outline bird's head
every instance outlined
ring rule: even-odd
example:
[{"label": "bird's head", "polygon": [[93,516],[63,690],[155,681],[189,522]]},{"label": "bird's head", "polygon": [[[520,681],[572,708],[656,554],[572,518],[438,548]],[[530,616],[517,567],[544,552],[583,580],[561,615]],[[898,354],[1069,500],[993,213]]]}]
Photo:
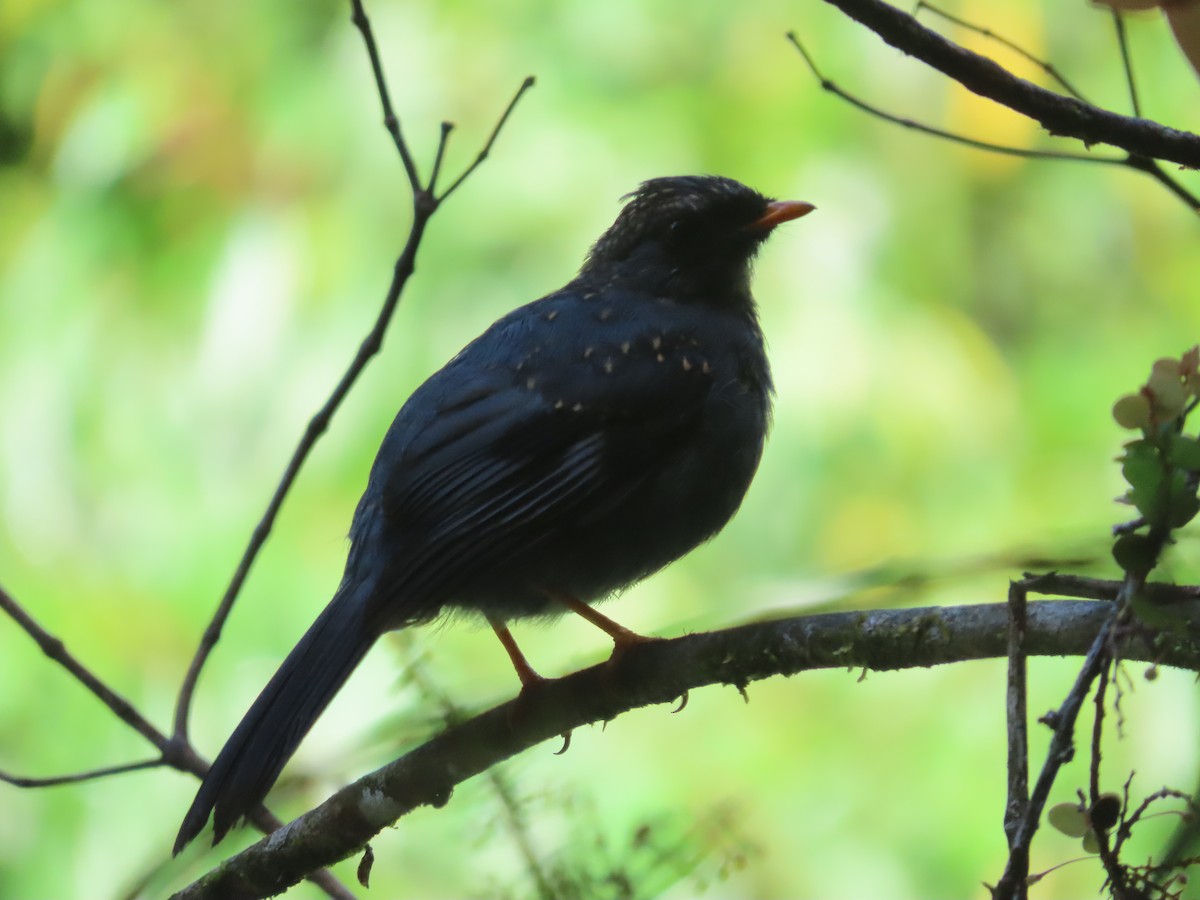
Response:
[{"label": "bird's head", "polygon": [[593,245],[580,275],[589,280],[680,300],[722,306],[752,304],[749,289],[750,264],[759,247],[778,224],[807,214],[815,208],[812,204],[795,201],[775,201],[732,179],[716,176],[682,176],[651,179],[627,196],[629,201],[613,224]]}]

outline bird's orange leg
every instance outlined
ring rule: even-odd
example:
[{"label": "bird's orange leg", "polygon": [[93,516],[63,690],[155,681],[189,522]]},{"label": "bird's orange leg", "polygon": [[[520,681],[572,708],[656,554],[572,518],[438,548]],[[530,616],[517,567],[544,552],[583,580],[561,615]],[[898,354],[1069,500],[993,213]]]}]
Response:
[{"label": "bird's orange leg", "polygon": [[548,596],[569,610],[576,613],[608,634],[614,642],[614,657],[633,646],[661,640],[657,638],[644,636],[624,627],[587,604],[570,595],[555,593]]},{"label": "bird's orange leg", "polygon": [[[522,685],[514,706],[510,708],[510,726],[514,724],[521,713],[523,703],[527,701],[531,692],[549,680],[535,671],[529,663],[517,644],[511,632],[502,620],[487,616],[489,623],[508,654]],[[556,755],[564,754],[570,745],[571,731],[569,730],[562,735],[564,743]]]},{"label": "bird's orange leg", "polygon": [[[607,665],[615,664],[626,651],[638,645],[661,641],[661,638],[642,635],[623,626],[574,597],[562,594],[547,594],[553,599],[571,611],[581,616],[607,633],[614,641],[614,648]],[[681,697],[680,702],[674,712],[679,712],[687,705],[688,694],[686,689]],[[563,749],[569,745],[569,734],[568,740]]]},{"label": "bird's orange leg", "polygon": [[534,687],[548,680],[533,669],[520,649],[506,624],[501,620],[488,616],[489,623],[509,656],[516,673],[522,684],[522,691]]}]

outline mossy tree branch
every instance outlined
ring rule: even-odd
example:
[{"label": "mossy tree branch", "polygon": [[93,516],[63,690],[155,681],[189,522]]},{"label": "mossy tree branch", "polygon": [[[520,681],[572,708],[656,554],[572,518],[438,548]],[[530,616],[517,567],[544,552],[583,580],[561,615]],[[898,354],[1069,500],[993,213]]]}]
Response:
[{"label": "mossy tree branch", "polygon": [[[544,687],[449,728],[430,741],[337,792],[322,805],[231,858],[175,896],[180,900],[268,897],[287,888],[312,870],[353,856],[378,833],[420,805],[445,805],[456,785],[533,746],[584,725],[607,721],[635,708],[673,702],[690,690],[723,683],[744,690],[749,683],[774,676],[828,668],[895,670],[1006,656],[1008,611],[1005,604],[833,613],[766,621],[641,645],[609,662],[548,682]],[[1029,604],[1025,650],[1032,656],[1077,656],[1086,654],[1115,607],[1108,601],[1051,600]],[[1200,671],[1200,640],[1173,638],[1164,642],[1130,635],[1121,646],[1123,657]]]}]

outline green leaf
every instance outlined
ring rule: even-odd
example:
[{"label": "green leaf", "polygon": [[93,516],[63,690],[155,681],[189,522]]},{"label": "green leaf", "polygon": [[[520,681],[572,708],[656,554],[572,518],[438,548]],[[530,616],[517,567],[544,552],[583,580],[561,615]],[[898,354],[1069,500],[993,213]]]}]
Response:
[{"label": "green leaf", "polygon": [[1161,492],[1165,463],[1157,447],[1149,441],[1141,440],[1126,445],[1125,454],[1122,460],[1122,473],[1131,488],[1126,497],[1148,521],[1155,522],[1161,519],[1163,497]]},{"label": "green leaf", "polygon": [[1188,484],[1186,474],[1181,471],[1176,471],[1172,480],[1169,502],[1169,527],[1178,528],[1188,523],[1200,510],[1200,499],[1197,498],[1196,489]]},{"label": "green leaf", "polygon": [[1086,812],[1076,803],[1064,802],[1050,808],[1047,813],[1047,818],[1049,822],[1055,829],[1068,836],[1077,838],[1083,837],[1090,827],[1090,822]]},{"label": "green leaf", "polygon": [[1114,543],[1112,554],[1117,563],[1127,572],[1133,571],[1148,570],[1154,566],[1155,562],[1154,544],[1148,536],[1140,534],[1123,534]]},{"label": "green leaf", "polygon": [[1150,427],[1152,410],[1149,398],[1141,393],[1124,395],[1115,402],[1112,412],[1113,416],[1118,425],[1127,429],[1144,429]]},{"label": "green leaf", "polygon": [[1169,456],[1172,464],[1180,468],[1192,471],[1200,471],[1200,440],[1182,435],[1176,435],[1170,445]]},{"label": "green leaf", "polygon": [[1154,601],[1146,591],[1138,591],[1131,600],[1130,609],[1140,622],[1157,630],[1183,635],[1188,634],[1198,615],[1192,603],[1163,605]]}]

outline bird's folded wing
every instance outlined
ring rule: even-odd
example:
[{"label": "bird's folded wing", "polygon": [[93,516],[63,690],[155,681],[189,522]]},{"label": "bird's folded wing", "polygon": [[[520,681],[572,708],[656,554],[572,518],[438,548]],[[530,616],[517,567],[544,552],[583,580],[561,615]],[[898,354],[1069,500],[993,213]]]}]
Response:
[{"label": "bird's folded wing", "polygon": [[402,462],[380,486],[380,506],[392,533],[404,544],[403,571],[391,573],[388,606],[445,594],[548,536],[568,517],[600,516],[664,470],[681,441],[700,427],[713,377],[693,351],[694,364],[666,366],[655,357],[626,359],[606,373],[604,357],[598,360],[599,374],[544,386],[483,372],[460,386],[428,385],[439,394],[439,411],[402,447]]}]

